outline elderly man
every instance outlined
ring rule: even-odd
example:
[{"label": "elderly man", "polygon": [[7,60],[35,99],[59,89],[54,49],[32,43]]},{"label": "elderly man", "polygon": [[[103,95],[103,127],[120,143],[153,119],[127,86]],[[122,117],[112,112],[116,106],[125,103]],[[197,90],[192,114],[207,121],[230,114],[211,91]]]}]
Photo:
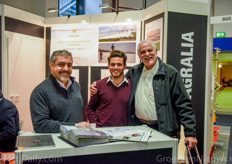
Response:
[{"label": "elderly man", "polygon": [[153,41],[149,40],[142,40],[138,45],[138,56],[142,62],[129,70],[126,76],[131,79],[131,84],[132,88],[131,97],[129,104],[129,124],[135,125],[140,124],[146,124],[151,127],[169,136],[176,138],[180,138],[180,127],[181,123],[184,127],[185,137],[185,142],[189,141],[189,146],[190,148],[194,147],[197,143],[196,134],[196,125],[195,116],[193,112],[191,102],[185,88],[181,77],[177,70],[173,67],[169,65],[162,62],[157,56],[157,50],[155,45]]}]

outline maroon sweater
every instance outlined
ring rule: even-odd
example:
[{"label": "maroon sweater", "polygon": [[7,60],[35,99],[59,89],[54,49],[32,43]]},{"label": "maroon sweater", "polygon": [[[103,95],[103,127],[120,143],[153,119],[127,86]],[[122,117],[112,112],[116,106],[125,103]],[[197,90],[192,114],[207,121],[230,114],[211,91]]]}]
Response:
[{"label": "maroon sweater", "polygon": [[96,126],[99,127],[122,126],[126,126],[127,125],[128,115],[128,104],[131,92],[131,84],[130,79],[127,79],[129,83],[124,82],[120,87],[116,87],[111,81],[107,83],[108,77],[105,78],[100,80],[96,82],[96,87],[98,90],[97,94],[91,97],[91,98],[87,106],[86,111],[87,117],[90,123],[96,123]]}]

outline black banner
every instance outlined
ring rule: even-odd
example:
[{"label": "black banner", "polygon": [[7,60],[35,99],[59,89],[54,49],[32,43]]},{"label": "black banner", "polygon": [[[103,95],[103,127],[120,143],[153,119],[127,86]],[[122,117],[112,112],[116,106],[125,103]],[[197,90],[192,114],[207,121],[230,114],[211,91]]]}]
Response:
[{"label": "black banner", "polygon": [[194,112],[196,116],[197,126],[197,130],[198,148],[200,156],[203,157],[204,139],[204,122],[205,88],[206,61],[206,49],[207,27],[207,16],[195,15],[179,13],[169,12],[168,15],[168,29],[167,52],[167,63],[174,66],[180,73],[183,79],[186,89],[189,94],[191,98]]}]

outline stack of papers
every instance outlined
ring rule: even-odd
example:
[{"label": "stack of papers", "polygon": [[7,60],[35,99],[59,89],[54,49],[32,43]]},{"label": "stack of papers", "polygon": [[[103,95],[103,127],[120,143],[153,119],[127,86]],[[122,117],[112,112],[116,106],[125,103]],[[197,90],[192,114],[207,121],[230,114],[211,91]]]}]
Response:
[{"label": "stack of papers", "polygon": [[116,128],[111,130],[107,130],[101,129],[101,131],[102,131],[108,135],[111,140],[122,140],[131,141],[144,142],[148,142],[149,138],[151,134],[151,131],[147,131],[138,129],[126,128]]},{"label": "stack of papers", "polygon": [[84,146],[94,144],[106,143],[109,142],[109,137],[103,132],[87,127],[69,126],[63,126],[63,124],[60,128],[60,136],[69,142],[76,146]]}]

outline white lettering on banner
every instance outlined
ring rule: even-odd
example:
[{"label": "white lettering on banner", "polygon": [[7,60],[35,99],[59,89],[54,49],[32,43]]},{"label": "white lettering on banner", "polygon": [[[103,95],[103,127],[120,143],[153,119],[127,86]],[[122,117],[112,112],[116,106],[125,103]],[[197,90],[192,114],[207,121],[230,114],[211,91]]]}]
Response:
[{"label": "white lettering on banner", "polygon": [[182,76],[184,84],[188,94],[190,94],[189,95],[191,99],[192,85],[192,72],[193,50],[193,46],[194,41],[193,36],[194,36],[194,32],[191,32],[187,33],[182,34],[182,36],[181,37],[183,41],[181,44],[182,49],[184,46],[185,50],[186,50],[187,47],[189,51],[181,51],[181,64],[180,75]]}]

